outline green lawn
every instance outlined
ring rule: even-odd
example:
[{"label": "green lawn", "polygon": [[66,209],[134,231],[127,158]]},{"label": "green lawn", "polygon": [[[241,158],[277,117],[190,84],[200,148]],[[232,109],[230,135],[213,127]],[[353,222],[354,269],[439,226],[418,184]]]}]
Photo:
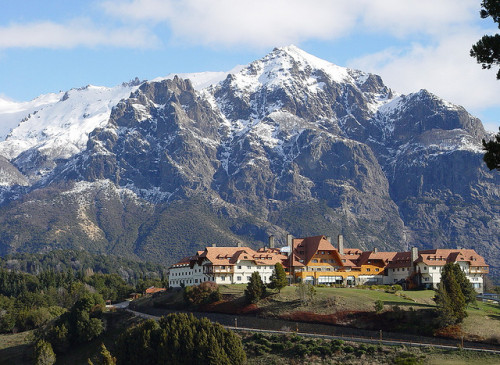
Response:
[{"label": "green lawn", "polygon": [[500,345],[500,304],[478,302],[476,308],[472,307],[467,310],[468,316],[464,321],[462,325],[462,328],[464,332],[480,339],[492,340]]}]

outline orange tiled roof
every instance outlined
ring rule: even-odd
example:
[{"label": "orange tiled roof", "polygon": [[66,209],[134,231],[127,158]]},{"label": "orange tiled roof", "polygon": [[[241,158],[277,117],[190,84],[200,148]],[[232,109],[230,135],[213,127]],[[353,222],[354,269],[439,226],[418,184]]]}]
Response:
[{"label": "orange tiled roof", "polygon": [[147,288],[145,292],[147,293],[145,294],[154,294],[154,293],[166,291],[166,288],[162,288],[150,287],[151,288]]},{"label": "orange tiled roof", "polygon": [[431,250],[425,250],[419,251],[419,256],[416,262],[422,262],[427,265],[436,266],[443,266],[447,263],[453,263],[462,261],[469,262],[470,266],[488,266],[484,260],[484,258],[478,254],[472,249],[433,249]]},{"label": "orange tiled roof", "polygon": [[394,258],[397,254],[397,252],[382,252],[364,251],[359,257],[356,262],[358,266],[365,265],[372,261],[376,261],[380,263],[384,266],[387,266]]},{"label": "orange tiled roof", "polygon": [[[312,236],[314,237],[298,238],[293,239],[292,244],[292,250],[294,255],[293,262],[294,266],[296,262],[295,256],[298,258],[297,261],[301,259],[304,260],[303,264],[307,265],[311,260],[314,255],[319,251],[334,251],[338,253],[337,249],[327,240],[325,236]],[[340,257],[337,258],[340,260]],[[303,254],[300,252],[304,252]]]},{"label": "orange tiled roof", "polygon": [[248,247],[207,247],[203,252],[195,257],[200,265],[205,260],[209,260],[214,265],[234,265],[243,260],[253,261],[258,265],[273,265],[286,259],[288,257],[279,253],[279,250],[267,251],[256,251]]},{"label": "orange tiled roof", "polygon": [[171,267],[184,266],[186,266],[190,264],[191,260],[193,260],[195,256],[187,256],[178,261],[178,262],[174,264],[173,263]]},{"label": "orange tiled roof", "polygon": [[411,252],[397,252],[393,257],[386,267],[389,268],[394,268],[411,267],[414,265],[411,261]]}]

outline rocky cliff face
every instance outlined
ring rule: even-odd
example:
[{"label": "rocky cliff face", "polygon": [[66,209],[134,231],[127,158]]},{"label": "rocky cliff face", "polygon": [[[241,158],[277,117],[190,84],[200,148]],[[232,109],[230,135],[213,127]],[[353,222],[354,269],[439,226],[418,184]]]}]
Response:
[{"label": "rocky cliff face", "polygon": [[[14,239],[17,224],[11,212],[25,212],[29,204],[49,204],[42,198],[47,194],[80,196],[71,181],[87,182],[91,191],[107,180],[113,196],[123,197],[107,202],[90,193],[75,201],[61,203],[75,222],[80,222],[82,204],[90,209],[90,220],[98,233],[88,236],[95,250],[110,252],[110,242],[128,255],[171,262],[190,250],[217,240],[222,244],[264,241],[269,233],[282,237],[287,230],[298,236],[323,233],[329,235],[344,233],[348,245],[368,249],[404,249],[413,245],[424,247],[472,247],[487,257],[492,266],[500,267],[499,175],[487,171],[481,160],[480,140],[486,136],[481,122],[459,107],[446,102],[424,90],[408,95],[398,95],[385,86],[379,76],[339,67],[310,55],[295,47],[285,47],[274,51],[215,85],[197,91],[188,80],[178,78],[144,83],[115,105],[107,122],[98,124],[88,135],[86,146],[61,159],[50,159],[51,163],[31,187],[31,191],[20,200],[8,195],[0,216],[8,225],[3,230],[3,252],[22,249],[37,250],[35,242],[41,234],[26,232]],[[56,210],[45,210],[48,221],[42,224],[45,244],[80,241],[84,230],[59,221]],[[24,161],[17,157],[10,160],[22,172],[35,170],[26,166],[42,166],[31,158]],[[128,212],[136,212],[136,222],[130,225]]]}]

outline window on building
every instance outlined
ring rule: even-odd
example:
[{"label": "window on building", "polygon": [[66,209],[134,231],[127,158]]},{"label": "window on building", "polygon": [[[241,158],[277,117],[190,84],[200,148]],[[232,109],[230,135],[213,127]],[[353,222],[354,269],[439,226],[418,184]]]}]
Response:
[{"label": "window on building", "polygon": [[251,269],[251,266],[247,266],[247,269]]},{"label": "window on building", "polygon": [[319,261],[317,259],[313,259],[312,261],[313,263],[317,263]]},{"label": "window on building", "polygon": [[242,277],[241,276],[237,276],[237,281],[241,281],[242,279]]},{"label": "window on building", "polygon": [[427,266],[424,266],[424,270],[427,270]]},{"label": "window on building", "polygon": [[221,278],[221,281],[225,281],[225,278],[227,277],[224,276],[219,277]]},{"label": "window on building", "polygon": [[238,269],[241,269],[243,267],[241,266],[237,266]]},{"label": "window on building", "polygon": [[369,272],[372,270],[370,268],[366,268],[366,271]]},{"label": "window on building", "polygon": [[222,264],[221,269],[225,269],[225,266],[223,265]]},{"label": "window on building", "polygon": [[249,276],[247,276],[247,281],[250,281],[251,277]]},{"label": "window on building", "polygon": [[379,272],[379,268],[376,268],[375,271],[378,272]]}]

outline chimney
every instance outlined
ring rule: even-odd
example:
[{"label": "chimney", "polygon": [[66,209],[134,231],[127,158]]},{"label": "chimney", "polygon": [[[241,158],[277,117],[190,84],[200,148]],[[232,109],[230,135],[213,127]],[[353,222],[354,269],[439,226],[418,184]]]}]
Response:
[{"label": "chimney", "polygon": [[241,242],[239,242],[241,241],[237,242],[237,247],[241,247]]},{"label": "chimney", "polygon": [[212,247],[216,247],[216,243],[214,243],[213,242]]},{"label": "chimney", "polygon": [[344,253],[344,243],[343,236],[344,235],[340,234],[338,236],[338,251],[340,255],[343,255]]},{"label": "chimney", "polygon": [[376,247],[374,247],[373,250],[374,253],[378,253],[378,248]]},{"label": "chimney", "polygon": [[269,238],[269,246],[271,249],[275,248],[274,236],[272,235],[270,235]]},{"label": "chimney", "polygon": [[412,266],[414,264],[418,257],[418,248],[416,247],[412,247],[411,252],[411,262]]},{"label": "chimney", "polygon": [[331,243],[331,236],[326,236],[326,240],[330,243]]}]

